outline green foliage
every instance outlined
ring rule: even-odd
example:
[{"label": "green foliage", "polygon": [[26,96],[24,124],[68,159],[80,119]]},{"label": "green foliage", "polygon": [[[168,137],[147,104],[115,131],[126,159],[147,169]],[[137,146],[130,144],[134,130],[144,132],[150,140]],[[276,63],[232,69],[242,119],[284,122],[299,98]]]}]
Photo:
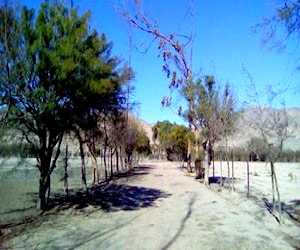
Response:
[{"label": "green foliage", "polygon": [[137,134],[135,149],[138,153],[138,154],[142,154],[147,156],[148,155],[151,153],[150,142],[149,138],[148,137],[143,129],[139,129],[138,132],[138,136]]},{"label": "green foliage", "polygon": [[129,118],[128,116],[128,121],[126,122],[126,126],[124,130],[123,138],[123,142],[127,156],[132,156],[133,152],[138,152],[136,153],[141,154],[148,155],[150,152],[150,141],[146,134],[146,133],[136,118],[132,116],[130,116]]},{"label": "green foliage", "polygon": [[257,138],[251,138],[251,139],[248,144],[248,148],[251,154],[252,153],[256,155],[261,157],[258,158],[264,158],[266,157],[263,157],[267,155],[269,150],[268,147],[268,146],[263,138],[255,137]]},{"label": "green foliage", "polygon": [[102,111],[111,111],[119,106],[122,100],[122,84],[118,76],[116,68],[118,61],[117,57],[111,57],[112,43],[107,43],[104,33],[99,37],[96,31],[89,32],[89,12],[80,17],[74,9],[69,9],[60,4],[53,4],[43,3],[36,19],[33,11],[24,7],[21,14],[14,13],[15,9],[0,9],[4,20],[4,14],[7,21],[1,23],[1,48],[5,56],[1,58],[1,65],[7,65],[1,74],[1,107],[8,112],[7,122],[13,127],[20,129],[25,135],[34,134],[39,136],[48,131],[53,138],[53,143],[57,142],[57,136],[70,127],[75,123],[91,122],[95,115]]},{"label": "green foliage", "polygon": [[44,2],[41,7],[36,17],[34,11],[23,7],[21,11],[9,6],[1,7],[0,12],[1,16],[0,29],[0,50],[1,54],[0,61],[1,68],[0,77],[0,104],[3,123],[10,129],[15,129],[21,132],[22,139],[26,139],[37,159],[42,181],[39,185],[50,185],[50,176],[56,165],[56,161],[60,153],[59,147],[65,131],[76,128],[88,129],[96,126],[99,113],[111,113],[121,108],[125,100],[123,93],[122,86],[125,80],[117,70],[118,58],[111,56],[112,43],[108,43],[103,33],[100,37],[96,31],[90,31],[89,24],[89,13],[79,16],[76,11],[56,2]]},{"label": "green foliage", "polygon": [[186,85],[182,87],[181,92],[182,96],[190,103],[189,109],[180,113],[184,118],[197,129],[197,128],[201,127],[201,132],[202,136],[205,140],[209,140],[211,144],[213,144],[232,132],[234,128],[235,117],[235,113],[234,109],[235,101],[232,93],[229,84],[226,84],[223,89],[216,84],[214,77],[208,75],[203,78],[199,78],[196,82],[189,81]]},{"label": "green foliage", "polygon": [[188,140],[191,135],[189,129],[182,125],[173,124],[168,121],[165,121],[161,122],[157,122],[152,128],[153,133],[155,138],[159,141],[160,147],[167,153],[169,157],[168,158],[173,154],[177,155],[181,157],[185,157],[186,155],[188,144]]}]

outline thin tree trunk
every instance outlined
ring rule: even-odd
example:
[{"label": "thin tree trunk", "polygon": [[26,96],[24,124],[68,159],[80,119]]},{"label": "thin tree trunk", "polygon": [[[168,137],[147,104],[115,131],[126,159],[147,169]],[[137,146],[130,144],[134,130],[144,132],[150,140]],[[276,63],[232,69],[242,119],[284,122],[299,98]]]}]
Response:
[{"label": "thin tree trunk", "polygon": [[97,156],[93,151],[90,156],[92,164],[92,182],[93,184],[97,184],[99,181],[99,173],[97,160]]},{"label": "thin tree trunk", "polygon": [[116,147],[116,170],[118,174],[119,172],[119,152]]},{"label": "thin tree trunk", "polygon": [[270,164],[271,166],[271,174],[272,190],[272,196],[273,208],[272,208],[274,211],[275,201],[275,192],[274,177],[274,164],[271,160]]},{"label": "thin tree trunk", "polygon": [[281,202],[280,194],[278,185],[277,178],[275,170],[275,166],[273,166],[274,172],[274,178],[276,190],[277,196],[278,214],[279,212],[279,222],[281,222],[282,213]]},{"label": "thin tree trunk", "polygon": [[281,220],[281,216],[282,212],[281,203],[280,194],[278,185],[277,178],[275,170],[275,166],[273,161],[271,161],[271,170],[272,188],[273,210],[274,212],[275,208],[275,190],[276,188],[277,200],[277,204],[279,216],[279,223]]},{"label": "thin tree trunk", "polygon": [[78,132],[78,137],[80,150],[81,164],[82,168],[81,166],[82,181],[83,187],[84,187],[86,191],[88,191],[87,187],[86,174],[86,170],[85,157],[84,150],[83,146],[84,148],[84,143],[82,138],[80,134],[80,132]]},{"label": "thin tree trunk", "polygon": [[227,136],[226,139],[226,150],[225,155],[227,164],[228,178],[228,185],[231,185],[229,184],[230,182],[230,167],[228,153],[228,145]]},{"label": "thin tree trunk", "polygon": [[212,158],[213,170],[213,178],[215,178],[215,157],[214,159],[215,155],[213,150],[212,154]]},{"label": "thin tree trunk", "polygon": [[249,175],[250,177],[249,170],[249,157],[250,157],[248,153],[247,160],[247,198],[249,198],[250,194],[250,180]]},{"label": "thin tree trunk", "polygon": [[105,177],[105,181],[109,180],[108,179],[107,165],[106,156],[106,148],[107,148],[105,144],[104,149],[103,161],[104,163]]},{"label": "thin tree trunk", "polygon": [[92,166],[92,182],[94,185],[98,183],[99,181],[99,174],[97,158],[97,153],[95,145],[95,140],[94,135],[91,130],[89,141],[88,139],[87,143],[88,153],[91,160]]},{"label": "thin tree trunk", "polygon": [[65,157],[64,172],[64,191],[67,197],[69,196],[68,183],[68,140],[66,136],[66,142]]},{"label": "thin tree trunk", "polygon": [[230,190],[234,191],[235,190],[234,183],[234,167],[233,154],[233,150],[231,150],[231,156],[232,170],[232,189]]},{"label": "thin tree trunk", "polygon": [[121,166],[122,171],[124,171],[124,156],[122,151],[122,147],[120,146],[119,150],[120,156],[119,154]]},{"label": "thin tree trunk", "polygon": [[110,178],[113,179],[113,177],[114,173],[112,172],[114,172],[113,169],[113,150],[111,147],[110,152],[110,164],[111,174]]},{"label": "thin tree trunk", "polygon": [[203,166],[201,157],[200,148],[200,133],[199,129],[195,129],[194,133],[195,137],[195,169],[196,179],[203,179],[204,177],[203,170]]},{"label": "thin tree trunk", "polygon": [[192,172],[191,161],[192,144],[192,143],[190,138],[188,138],[188,142],[187,157],[187,171],[191,173]]},{"label": "thin tree trunk", "polygon": [[220,171],[221,175],[220,179],[221,178],[220,184],[222,187],[223,183],[223,177],[222,168],[222,164],[223,158],[221,158],[220,161]]}]

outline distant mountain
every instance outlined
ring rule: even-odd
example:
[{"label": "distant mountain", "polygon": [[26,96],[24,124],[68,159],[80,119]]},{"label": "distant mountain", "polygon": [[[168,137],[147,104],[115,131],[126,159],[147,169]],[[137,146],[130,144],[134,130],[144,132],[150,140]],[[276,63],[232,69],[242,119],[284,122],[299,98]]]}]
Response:
[{"label": "distant mountain", "polygon": [[[240,113],[238,120],[236,124],[236,131],[233,135],[229,137],[228,144],[231,147],[247,147],[248,142],[255,137],[260,137],[260,132],[254,129],[250,124],[256,116],[255,113],[255,109],[247,109]],[[298,108],[285,109],[288,121],[288,125],[289,137],[284,143],[284,150],[300,150],[300,109]],[[264,114],[267,119],[271,119],[272,113],[274,113],[274,109],[268,109]],[[282,116],[284,111],[282,109]]]},{"label": "distant mountain", "polygon": [[[228,138],[228,147],[241,147],[246,148],[249,141],[254,137],[259,137],[259,132],[252,128],[250,123],[254,116],[255,110],[253,109],[247,109],[239,114],[239,117],[236,123],[236,130],[234,134]],[[290,138],[287,139],[284,144],[284,149],[289,150],[300,150],[300,108],[291,108],[286,110],[289,126],[288,129],[290,132]],[[139,120],[140,124],[144,129],[148,136],[152,143],[152,126],[155,124],[150,124],[143,120]],[[274,111],[273,109],[269,109],[265,115],[271,116]],[[218,145],[225,145],[225,142],[219,142]]]}]

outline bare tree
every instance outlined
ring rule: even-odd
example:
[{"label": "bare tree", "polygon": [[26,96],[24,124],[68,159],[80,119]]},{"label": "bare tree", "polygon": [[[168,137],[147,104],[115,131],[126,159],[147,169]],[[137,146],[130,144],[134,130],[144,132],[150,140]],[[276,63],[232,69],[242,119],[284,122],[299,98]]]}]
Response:
[{"label": "bare tree", "polygon": [[212,76],[205,76],[203,81],[200,77],[196,83],[191,83],[182,88],[182,96],[191,103],[193,107],[184,112],[183,111],[183,116],[188,118],[191,117],[195,117],[193,124],[196,131],[197,129],[198,138],[196,138],[196,144],[199,143],[199,138],[201,135],[203,148],[206,153],[206,173],[204,176],[204,170],[200,167],[196,167],[196,178],[202,178],[206,177],[206,183],[208,183],[209,173],[209,169],[213,160],[214,152],[213,148],[216,141],[218,141],[232,133],[234,127],[235,117],[235,99],[228,83],[223,89],[219,86],[216,86],[215,78]]},{"label": "bare tree", "polygon": [[[267,159],[270,165],[272,192],[273,212],[275,212],[275,208],[277,208],[278,214],[277,222],[281,222],[281,217],[282,211],[280,193],[275,166],[283,151],[284,142],[291,136],[292,131],[289,131],[289,125],[287,113],[283,102],[281,109],[276,108],[272,108],[272,103],[276,102],[273,94],[269,92],[269,89],[264,92],[258,91],[253,79],[250,74],[246,71],[248,78],[250,79],[249,92],[249,100],[246,104],[246,108],[251,108],[252,112],[252,115],[247,122],[258,134],[258,135],[263,141],[266,146]],[[261,99],[269,95],[271,97],[265,101],[269,106],[263,105],[264,101]],[[275,197],[275,193],[277,197],[277,201]]]},{"label": "bare tree", "polygon": [[[170,33],[164,33],[159,27],[156,22],[152,21],[139,9],[140,1],[135,1],[133,6],[138,8],[137,13],[131,14],[125,6],[119,7],[119,11],[126,21],[139,30],[145,32],[154,38],[146,50],[156,41],[158,42],[158,56],[163,59],[163,65],[162,67],[167,76],[170,80],[169,89],[179,89],[193,80],[192,67],[194,32],[194,1],[191,0],[191,5],[186,12],[191,15],[191,31],[189,35]],[[191,172],[191,153],[192,143],[189,139],[188,148],[188,168]],[[162,106],[172,106],[172,98],[165,96],[162,100]],[[196,159],[199,160],[200,156],[199,145],[196,145]],[[195,121],[196,117],[190,117],[189,123],[192,130],[192,122],[196,123]],[[195,130],[195,137],[198,138],[199,131]],[[192,109],[192,104],[188,102],[189,109]],[[187,52],[188,48],[190,52]]]}]

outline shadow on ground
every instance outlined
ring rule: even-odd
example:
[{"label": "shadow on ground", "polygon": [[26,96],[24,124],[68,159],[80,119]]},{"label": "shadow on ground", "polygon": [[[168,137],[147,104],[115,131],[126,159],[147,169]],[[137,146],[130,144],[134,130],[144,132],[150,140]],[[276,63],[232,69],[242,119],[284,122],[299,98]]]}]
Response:
[{"label": "shadow on ground", "polygon": [[[153,165],[142,165],[135,167],[128,171],[123,171],[125,172],[120,171],[119,173],[114,174],[113,180],[114,179],[126,178],[135,179],[141,177],[150,173],[151,169],[155,168],[154,167]],[[104,182],[105,184],[105,181]]]},{"label": "shadow on ground", "polygon": [[133,186],[121,184],[116,184],[112,183],[112,184],[101,185],[91,188],[88,193],[84,191],[80,190],[70,190],[70,193],[68,197],[62,192],[55,193],[51,199],[49,206],[49,210],[53,210],[58,211],[68,209],[70,208],[84,212],[85,208],[89,208],[89,211],[93,211],[101,209],[107,212],[122,210],[134,210],[147,207],[154,206],[157,199],[161,198],[165,198],[171,195],[157,189],[152,189],[143,187]]},{"label": "shadow on ground", "polygon": [[154,189],[118,183],[114,180],[125,178],[128,180],[134,180],[150,173],[153,166],[147,165],[143,165],[134,168],[130,171],[116,174],[111,183],[104,182],[96,186],[89,188],[87,192],[81,189],[77,189],[69,190],[69,194],[68,196],[61,190],[53,194],[50,200],[49,206],[49,210],[57,211],[71,208],[77,210],[84,211],[86,207],[90,211],[92,211],[101,209],[107,212],[122,210],[134,210],[147,207],[154,206],[157,199],[161,198],[165,198],[170,195],[158,189]]},{"label": "shadow on ground", "polygon": [[[282,213],[286,213],[290,218],[300,225],[300,200],[293,200],[288,203],[282,202],[281,203],[281,207]],[[276,219],[279,223],[279,219],[275,214],[274,216],[273,210],[278,208],[278,204],[275,204],[274,206],[273,202],[267,200],[269,199],[265,198],[262,198],[261,201],[260,205],[268,210]]]},{"label": "shadow on ground", "polygon": [[[223,176],[224,177],[218,176],[213,176],[209,177],[209,184],[218,184],[222,185],[227,184],[232,182],[232,178],[230,178]],[[234,182],[236,182],[240,180],[242,179],[235,177],[233,179]]]},{"label": "shadow on ground", "polygon": [[[4,216],[10,214],[19,214],[13,220],[1,221],[0,226],[0,243],[4,240],[24,230],[25,227],[38,225],[44,221],[51,219],[51,215],[54,215],[58,212],[70,209],[71,213],[88,215],[96,211],[101,210],[107,212],[112,212],[121,210],[130,211],[155,206],[158,199],[169,197],[171,195],[161,190],[124,184],[122,181],[118,181],[126,178],[127,181],[134,180],[150,173],[153,166],[147,165],[142,165],[131,170],[131,171],[124,173],[120,173],[114,176],[110,183],[104,182],[96,186],[89,188],[87,192],[81,188],[75,189],[70,189],[68,197],[62,189],[52,193],[50,197],[48,210],[41,214],[35,207],[7,211],[1,215]],[[36,200],[37,193],[29,193],[27,194],[32,200]]]}]

